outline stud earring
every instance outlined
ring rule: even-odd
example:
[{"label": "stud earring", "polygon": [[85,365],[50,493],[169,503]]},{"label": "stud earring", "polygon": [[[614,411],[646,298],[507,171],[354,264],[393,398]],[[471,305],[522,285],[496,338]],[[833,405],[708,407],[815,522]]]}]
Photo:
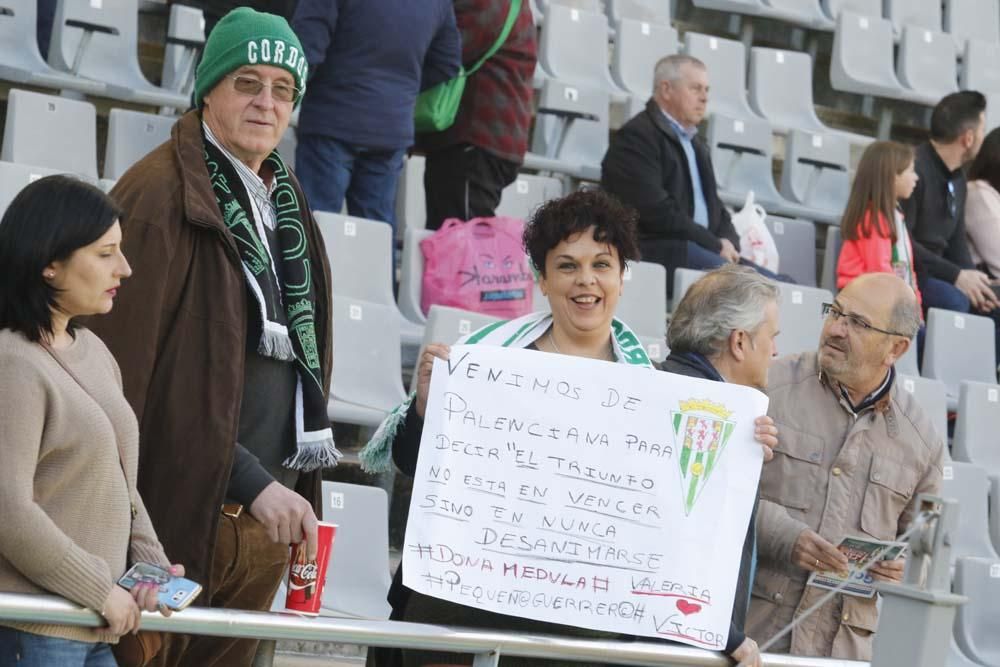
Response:
[{"label": "stud earring", "polygon": [[44,274],[45,278],[49,279],[53,279],[55,277],[55,273],[52,271],[46,271]]}]

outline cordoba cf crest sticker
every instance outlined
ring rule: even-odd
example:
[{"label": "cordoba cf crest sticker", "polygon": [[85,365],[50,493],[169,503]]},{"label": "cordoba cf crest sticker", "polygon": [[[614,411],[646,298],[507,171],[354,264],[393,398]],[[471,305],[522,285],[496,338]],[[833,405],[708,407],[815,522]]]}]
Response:
[{"label": "cordoba cf crest sticker", "polygon": [[690,515],[695,503],[721,457],[736,423],[728,420],[732,413],[724,405],[703,399],[691,399],[679,402],[679,410],[671,412],[676,447],[679,451],[679,460],[685,514]]}]

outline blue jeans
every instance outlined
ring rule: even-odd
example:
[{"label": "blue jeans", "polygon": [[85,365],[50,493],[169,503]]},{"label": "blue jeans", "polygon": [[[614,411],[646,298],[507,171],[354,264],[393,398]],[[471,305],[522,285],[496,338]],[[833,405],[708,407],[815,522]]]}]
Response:
[{"label": "blue jeans", "polygon": [[15,667],[118,667],[109,645],[105,643],[92,643],[44,636],[0,626],[0,665]]},{"label": "blue jeans", "polygon": [[970,301],[957,287],[942,280],[928,277],[920,285],[924,309],[936,308],[990,317],[994,322],[996,328],[995,339],[996,360],[1000,363],[1000,308],[994,310],[989,313],[973,312]]},{"label": "blue jeans", "polygon": [[340,213],[346,197],[347,210],[350,215],[389,223],[395,232],[395,202],[397,185],[405,151],[373,149],[355,146],[324,136],[299,133],[296,151],[296,174],[312,209]]},{"label": "blue jeans", "polygon": [[[725,265],[729,262],[716,252],[706,249],[694,242],[688,241],[687,246],[687,260],[685,268],[703,271],[711,271]],[[788,283],[795,283],[794,279],[783,274],[776,274],[745,259],[740,258],[740,265],[749,267],[764,276],[770,279]]]}]

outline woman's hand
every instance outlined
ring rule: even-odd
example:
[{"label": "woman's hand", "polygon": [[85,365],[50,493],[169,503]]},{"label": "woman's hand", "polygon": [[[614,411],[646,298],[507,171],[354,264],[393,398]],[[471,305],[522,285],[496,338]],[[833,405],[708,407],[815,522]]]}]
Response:
[{"label": "woman's hand", "polygon": [[906,562],[905,558],[901,557],[896,559],[880,561],[872,565],[869,571],[875,580],[891,583],[900,583],[903,578]]},{"label": "woman's hand", "polygon": [[427,399],[433,366],[435,357],[447,361],[450,354],[450,346],[438,343],[431,343],[425,348],[417,365],[416,411],[420,419],[424,417]]},{"label": "woman's hand", "polygon": [[107,622],[110,632],[117,636],[121,636],[129,632],[134,632],[139,628],[141,613],[139,608],[131,593],[115,584],[105,603],[104,608],[101,614]]},{"label": "woman's hand", "polygon": [[[152,582],[141,582],[132,588],[130,592],[137,605],[141,611],[158,611],[165,617],[169,617],[172,612],[167,606],[159,603],[158,595],[159,591],[159,585]],[[185,573],[183,565],[177,564],[169,566],[168,570],[171,575],[177,577],[183,577]]]},{"label": "woman's hand", "polygon": [[755,421],[755,439],[762,446],[765,462],[770,461],[773,457],[773,450],[778,444],[778,431],[771,417],[765,415],[757,418]]}]

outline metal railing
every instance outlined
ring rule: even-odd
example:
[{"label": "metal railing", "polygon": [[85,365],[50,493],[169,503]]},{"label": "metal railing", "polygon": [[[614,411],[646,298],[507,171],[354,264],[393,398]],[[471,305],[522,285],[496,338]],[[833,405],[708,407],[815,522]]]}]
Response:
[{"label": "metal railing", "polygon": [[[294,615],[191,607],[168,618],[143,612],[142,628],[167,632],[273,640],[317,641],[372,646],[425,649],[476,654],[475,667],[495,666],[500,655],[567,660],[593,661],[627,665],[717,667],[731,667],[732,662],[719,654],[700,649],[662,643],[574,639],[556,636],[486,631],[393,621],[356,620],[326,617],[306,618]],[[98,614],[57,597],[0,593],[0,620],[91,627],[104,626],[105,622]],[[868,667],[869,663],[834,659],[809,658],[765,653],[764,664],[768,667]]]}]

